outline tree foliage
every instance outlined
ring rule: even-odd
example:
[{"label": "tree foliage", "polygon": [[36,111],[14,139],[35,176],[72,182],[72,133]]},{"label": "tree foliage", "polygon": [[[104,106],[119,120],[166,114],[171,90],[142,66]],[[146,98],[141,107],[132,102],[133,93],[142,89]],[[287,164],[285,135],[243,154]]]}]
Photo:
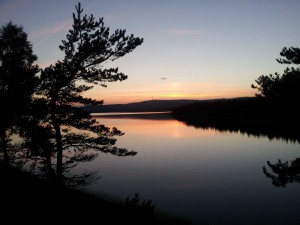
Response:
[{"label": "tree foliage", "polygon": [[37,85],[38,79],[36,75],[39,69],[34,63],[37,59],[37,56],[33,54],[31,43],[27,39],[27,34],[24,32],[22,27],[10,22],[0,29],[0,98],[3,108],[0,112],[6,111],[7,115],[14,115],[17,113],[21,113],[25,106],[31,102],[31,97],[34,92]]},{"label": "tree foliage", "polygon": [[69,31],[65,39],[59,47],[64,53],[64,58],[44,69],[41,74],[41,84],[38,93],[40,97],[46,104],[48,109],[46,117],[44,121],[51,130],[55,138],[55,147],[52,155],[55,155],[57,159],[56,173],[60,180],[62,179],[63,171],[67,171],[74,166],[78,162],[89,161],[95,158],[99,152],[110,153],[119,156],[135,155],[136,152],[121,148],[115,147],[116,137],[124,134],[116,128],[109,128],[100,124],[88,113],[75,105],[93,105],[102,104],[103,101],[83,97],[82,94],[97,84],[106,87],[106,82],[124,81],[128,77],[117,69],[119,68],[103,68],[103,62],[110,60],[115,60],[134,50],[138,45],[142,44],[143,39],[131,35],[127,36],[126,31],[119,29],[110,34],[110,29],[104,25],[103,17],[96,21],[93,15],[82,15],[83,10],[80,3],[76,7],[76,13],[73,14],[73,26]]},{"label": "tree foliage", "polygon": [[277,63],[278,62],[282,64],[300,64],[300,49],[296,47],[292,47],[288,48],[284,47],[280,54],[280,55],[285,58],[281,59],[277,59]]},{"label": "tree foliage", "polygon": [[[268,75],[262,75],[254,81],[257,83],[251,87],[257,89],[259,93],[256,94],[257,97],[262,97],[273,100],[278,101],[287,101],[289,102],[298,100],[300,97],[300,93],[299,89],[300,83],[300,67],[296,68],[292,67],[285,68],[285,72],[281,75],[277,73]],[[280,63],[285,64],[293,64],[297,65],[300,64],[300,48],[291,47],[289,48],[283,48],[280,54],[283,58],[276,60]]]},{"label": "tree foliage", "polygon": [[37,87],[39,81],[37,74],[39,70],[38,66],[34,64],[37,59],[37,56],[33,54],[32,45],[27,39],[27,34],[24,32],[22,27],[9,22],[0,29],[0,100],[1,104],[0,117],[0,136],[1,148],[4,153],[5,160],[8,161],[9,150],[10,144],[9,145],[8,129],[20,122],[20,117],[24,117],[24,115],[29,113],[29,109],[32,102],[32,96]]}]

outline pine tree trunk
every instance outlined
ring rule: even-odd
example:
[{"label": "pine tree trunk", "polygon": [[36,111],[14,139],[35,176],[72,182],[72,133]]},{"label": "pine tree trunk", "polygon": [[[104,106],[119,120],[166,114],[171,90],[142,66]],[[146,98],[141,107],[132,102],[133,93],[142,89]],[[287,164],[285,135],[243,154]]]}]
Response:
[{"label": "pine tree trunk", "polygon": [[56,144],[57,150],[57,180],[59,184],[63,184],[63,180],[62,171],[63,173],[62,164],[63,151],[62,144],[62,139],[60,127],[58,123],[57,122],[56,117],[54,120],[52,117],[52,120],[55,131]]},{"label": "pine tree trunk", "polygon": [[59,185],[63,185],[63,171],[62,164],[63,166],[62,160],[63,156],[62,139],[61,131],[59,122],[58,121],[56,115],[56,109],[55,100],[52,100],[51,105],[51,117],[53,128],[54,126],[55,133],[57,156],[57,168],[56,175],[57,181]]},{"label": "pine tree trunk", "polygon": [[8,164],[9,164],[9,156],[7,150],[6,132],[6,129],[5,128],[1,128],[0,131],[1,129],[0,133],[2,134],[0,134],[1,138],[0,136],[1,140],[1,146],[4,156],[4,162]]},{"label": "pine tree trunk", "polygon": [[49,150],[47,148],[45,151],[46,165],[46,167],[48,172],[48,176],[49,176],[51,180],[55,178],[55,173],[52,167],[51,158],[51,154]]}]

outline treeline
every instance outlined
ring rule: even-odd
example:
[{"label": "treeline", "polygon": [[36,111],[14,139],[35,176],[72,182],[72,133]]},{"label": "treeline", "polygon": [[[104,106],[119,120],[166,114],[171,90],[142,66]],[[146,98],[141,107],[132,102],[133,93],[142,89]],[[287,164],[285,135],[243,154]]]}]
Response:
[{"label": "treeline", "polygon": [[[173,116],[189,125],[204,128],[214,128],[220,130],[238,131],[245,133],[259,136],[263,134],[269,136],[269,138],[280,137],[287,140],[300,141],[300,135],[298,131],[300,124],[300,108],[298,107],[300,96],[300,67],[287,67],[282,75],[277,73],[268,75],[263,75],[254,81],[257,83],[251,87],[259,90],[255,97],[230,99],[225,99],[209,101],[195,103],[176,108],[173,112]],[[284,48],[280,54],[283,58],[277,60],[279,63],[300,65],[300,48],[290,47],[292,48]]]},{"label": "treeline", "polygon": [[293,102],[288,101],[284,102],[274,101],[270,101],[265,98],[250,97],[246,98],[222,99],[217,100],[198,102],[191,104],[185,105],[177,108],[173,110],[173,114],[179,116],[191,117],[195,119],[199,117],[211,118],[216,117],[243,119],[258,120],[265,121],[280,122],[294,120],[298,118],[299,109],[297,107],[297,102]]},{"label": "treeline", "polygon": [[171,111],[177,107],[188,104],[200,101],[202,100],[149,100],[147,101],[137,102],[125,104],[114,104],[108,105],[94,106],[90,106],[84,107],[85,110],[92,113],[102,112],[156,112]]},{"label": "treeline", "polygon": [[178,108],[173,111],[173,117],[185,123],[190,126],[203,129],[214,129],[225,132],[239,132],[245,134],[259,137],[262,136],[266,136],[270,139],[281,139],[294,142],[300,142],[300,135],[298,131],[300,123],[295,110],[291,115],[282,107],[280,107],[276,104],[268,102],[264,99],[254,98],[214,100],[216,101],[196,103],[183,106]]}]

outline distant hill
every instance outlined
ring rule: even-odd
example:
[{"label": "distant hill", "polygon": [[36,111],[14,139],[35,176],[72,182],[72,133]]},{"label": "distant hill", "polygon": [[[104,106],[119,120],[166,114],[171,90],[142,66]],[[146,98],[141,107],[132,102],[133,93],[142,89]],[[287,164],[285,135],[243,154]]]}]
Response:
[{"label": "distant hill", "polygon": [[84,107],[84,109],[91,113],[100,112],[154,112],[167,111],[171,111],[177,107],[192,103],[199,102],[196,100],[151,100],[147,101],[139,102],[124,104],[112,104],[108,105],[92,106],[88,106]]},{"label": "distant hill", "polygon": [[211,100],[152,100],[133,103],[123,104],[112,104],[108,105],[92,106],[88,106],[84,107],[84,109],[91,113],[102,112],[157,112],[172,111],[176,108],[185,105],[199,102],[216,101],[221,99],[213,99]]}]

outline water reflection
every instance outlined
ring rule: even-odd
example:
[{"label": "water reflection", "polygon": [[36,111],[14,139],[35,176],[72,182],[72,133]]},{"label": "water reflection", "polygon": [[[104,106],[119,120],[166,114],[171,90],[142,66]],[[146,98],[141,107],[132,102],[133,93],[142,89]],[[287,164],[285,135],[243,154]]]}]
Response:
[{"label": "water reflection", "polygon": [[[9,164],[20,169],[28,170],[32,173],[37,175],[42,178],[52,181],[56,181],[56,159],[57,155],[55,149],[55,144],[53,141],[54,136],[50,129],[46,126],[40,125],[37,120],[27,117],[23,117],[20,121],[20,118],[17,123],[10,127],[5,133],[6,142],[2,142],[2,152],[5,147],[7,152],[6,161]],[[98,179],[97,172],[93,171],[87,173],[77,174],[71,174],[70,170],[74,167],[81,161],[93,160],[97,156],[90,154],[89,156],[84,154],[78,155],[74,154],[71,149],[64,158],[63,173],[65,184],[70,185],[81,185],[88,184]]]},{"label": "water reflection", "polygon": [[272,170],[272,173],[268,171],[267,167],[263,167],[263,172],[266,176],[272,180],[272,184],[276,187],[286,187],[288,183],[291,183],[300,182],[300,157],[294,160],[290,161],[283,162],[279,159],[277,163],[273,164],[268,161],[267,163],[268,167]]},{"label": "water reflection", "polygon": [[[227,121],[221,120],[203,120],[199,119],[195,121],[196,120],[178,119],[183,122],[188,126],[192,126],[198,129],[213,129],[217,130],[221,132],[235,132],[243,134],[247,134],[248,136],[261,137],[266,137],[271,140],[276,139],[283,140],[287,142],[300,143],[300,134],[297,129],[287,126],[289,125],[281,126],[273,126],[275,125],[268,126],[261,124],[241,123],[237,121],[233,120],[232,121],[228,120]],[[272,181],[272,184],[276,187],[286,187],[288,183],[300,182],[300,157],[288,162],[283,162],[280,160],[274,164],[267,160],[268,170],[266,166],[263,167],[263,172],[268,179],[269,177]],[[272,172],[268,171],[271,170]]]},{"label": "water reflection", "polygon": [[267,161],[274,162],[279,158],[284,158],[288,160],[295,159],[299,154],[299,143],[286,142],[275,138],[271,141],[265,136],[243,135],[239,132],[206,128],[194,128],[170,117],[158,120],[154,117],[145,119],[127,115],[126,117],[122,116],[96,117],[99,122],[111,127],[116,126],[127,134],[118,139],[118,144],[127,148],[138,150],[138,156],[119,160],[108,156],[98,157],[93,164],[89,164],[86,168],[99,168],[104,179],[99,180],[96,184],[87,187],[90,192],[102,192],[116,196],[124,197],[139,192],[143,199],[152,199],[158,209],[187,217],[198,224],[275,224],[287,217],[294,221],[298,217],[297,206],[299,202],[300,190],[295,185],[283,191],[272,186],[270,181],[262,172],[262,167]]},{"label": "water reflection", "polygon": [[[124,134],[115,128],[109,128],[99,124],[93,126],[96,132],[90,129],[83,129],[86,127],[71,128],[62,125],[58,126],[62,133],[61,145],[63,150],[63,154],[59,156],[57,149],[55,138],[56,137],[50,124],[48,123],[40,123],[40,118],[28,115],[21,117],[9,126],[4,127],[0,122],[0,129],[1,133],[0,140],[0,159],[4,160],[6,163],[18,168],[28,170],[32,173],[56,183],[60,182],[62,177],[63,184],[68,186],[79,185],[88,185],[100,178],[98,171],[90,171],[75,173],[71,171],[79,164],[89,162],[97,158],[100,153],[108,153],[115,156],[135,156],[137,152],[114,146],[117,140],[115,136]],[[62,162],[60,174],[58,170],[58,158]]]},{"label": "water reflection", "polygon": [[275,139],[282,140],[287,142],[300,143],[300,134],[298,130],[295,126],[291,126],[290,124],[276,124],[265,122],[260,123],[251,121],[241,121],[230,118],[225,120],[216,118],[212,119],[202,119],[200,118],[196,120],[190,120],[187,118],[182,118],[179,116],[174,116],[174,118],[184,123],[188,126],[192,126],[196,128],[205,129],[213,129],[217,130],[221,132],[236,132],[250,136],[259,137],[266,137],[271,140]]},{"label": "water reflection", "polygon": [[[299,156],[299,144],[291,142],[287,143],[275,138],[270,142],[267,136],[261,135],[259,139],[254,135],[240,135],[240,132],[225,129],[221,130],[207,126],[203,128],[199,127],[195,129],[167,115],[147,115],[145,119],[141,119],[141,115],[128,116],[93,116],[102,124],[109,127],[118,127],[127,134],[119,137],[117,144],[128,149],[135,149],[139,153],[134,157],[114,157],[109,154],[102,154],[93,161],[83,163],[72,169],[73,174],[79,174],[83,171],[98,171],[103,178],[94,183],[90,184],[85,188],[94,193],[101,193],[122,197],[131,196],[138,191],[143,199],[151,199],[158,209],[189,218],[197,224],[294,224],[292,223],[280,223],[287,218],[294,222],[298,216],[298,206],[300,202],[300,195],[298,186],[284,189],[273,188],[270,181],[272,177],[278,184],[287,184],[299,176],[295,166],[286,174],[280,172],[284,169],[275,170],[277,164],[269,164],[265,169],[270,178],[269,180],[261,171],[267,160],[274,163],[278,158],[290,160]],[[298,163],[289,163],[289,167]],[[41,133],[38,129],[36,133]]]}]

